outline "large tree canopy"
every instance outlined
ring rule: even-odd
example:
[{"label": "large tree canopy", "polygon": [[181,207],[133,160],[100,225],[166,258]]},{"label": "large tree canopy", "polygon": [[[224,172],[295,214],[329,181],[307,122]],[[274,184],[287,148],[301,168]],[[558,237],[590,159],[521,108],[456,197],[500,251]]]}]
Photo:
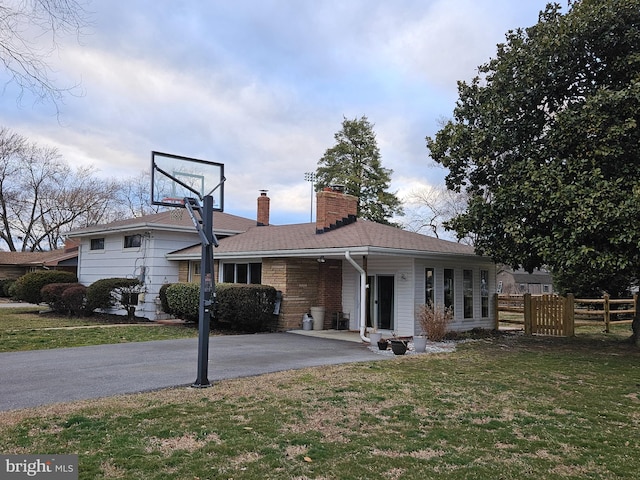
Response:
[{"label": "large tree canopy", "polygon": [[332,185],[344,185],[346,193],[359,197],[358,210],[358,216],[380,223],[391,224],[389,220],[394,214],[402,215],[403,211],[401,203],[395,194],[388,191],[391,177],[392,171],[381,166],[381,158],[372,124],[365,115],[359,119],[350,120],[345,118],[342,124],[342,129],[334,135],[336,143],[333,147],[329,148],[318,162],[319,166],[316,171],[317,189]]},{"label": "large tree canopy", "polygon": [[474,235],[478,253],[490,255],[497,261],[530,270],[544,266],[550,268],[559,289],[582,295],[606,292],[620,294],[640,278],[640,101],[640,0],[583,0],[572,3],[567,14],[562,14],[559,5],[548,5],[535,26],[508,32],[505,43],[498,45],[497,56],[479,68],[480,75],[470,83],[459,82],[459,98],[452,119],[427,144],[433,159],[450,169],[446,180],[449,188],[469,192],[468,210],[448,223],[461,236]]}]

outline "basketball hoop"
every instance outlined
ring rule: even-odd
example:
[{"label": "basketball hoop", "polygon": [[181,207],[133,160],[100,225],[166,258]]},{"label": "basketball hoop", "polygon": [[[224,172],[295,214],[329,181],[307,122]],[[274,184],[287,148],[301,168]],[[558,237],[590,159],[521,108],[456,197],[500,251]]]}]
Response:
[{"label": "basketball hoop", "polygon": [[174,207],[170,212],[170,216],[172,220],[178,221],[182,219],[184,208],[183,210],[184,204],[184,199],[175,197],[166,197],[162,199],[166,207],[170,205]]}]

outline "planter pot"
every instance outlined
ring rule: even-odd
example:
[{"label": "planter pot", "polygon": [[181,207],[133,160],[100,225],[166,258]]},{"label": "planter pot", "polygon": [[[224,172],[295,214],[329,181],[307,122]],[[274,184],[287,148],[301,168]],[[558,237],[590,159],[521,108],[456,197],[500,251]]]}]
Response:
[{"label": "planter pot", "polygon": [[422,336],[414,336],[413,339],[414,348],[416,353],[424,353],[426,349],[427,339],[426,337]]},{"label": "planter pot", "polygon": [[378,348],[378,349],[383,351],[388,349],[388,341],[383,339],[381,339],[377,342]]},{"label": "planter pot", "polygon": [[405,341],[395,340],[390,340],[392,350],[395,355],[404,355],[406,352],[407,348],[407,344]]},{"label": "planter pot", "polygon": [[382,334],[377,332],[373,332],[369,334],[369,338],[371,343],[371,345],[375,345],[377,343],[381,340]]}]

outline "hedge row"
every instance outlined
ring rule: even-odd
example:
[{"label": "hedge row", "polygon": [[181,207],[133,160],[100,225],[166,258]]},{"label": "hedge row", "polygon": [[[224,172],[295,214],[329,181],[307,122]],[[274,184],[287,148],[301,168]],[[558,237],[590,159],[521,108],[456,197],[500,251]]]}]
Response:
[{"label": "hedge row", "polygon": [[66,271],[46,270],[41,271],[30,272],[17,279],[13,287],[15,298],[28,303],[38,304],[42,302],[41,290],[46,285],[54,283],[76,283],[78,280],[75,274]]},{"label": "hedge row", "polygon": [[[220,283],[216,285],[216,296],[212,319],[212,323],[217,326],[224,326],[233,330],[247,332],[258,332],[275,330],[277,325],[277,318],[273,314],[277,293],[274,287],[263,285],[253,285]],[[200,289],[199,284],[193,283],[164,284],[160,289],[159,296],[164,312],[189,321],[198,322]]]},{"label": "hedge row", "polygon": [[253,285],[223,283],[216,285],[216,301],[214,317],[217,322],[228,325],[235,330],[251,332],[271,331],[276,329],[277,317],[273,315],[276,299],[276,290],[273,286],[261,285]]},{"label": "hedge row", "polygon": [[7,282],[1,283],[0,287],[10,286],[11,296],[16,299],[30,303],[38,304],[44,302],[53,310],[60,313],[66,313],[78,315],[89,314],[97,309],[107,309],[118,306],[126,308],[134,304],[134,300],[141,287],[139,280],[127,278],[109,278],[96,281],[88,287],[77,283],[77,277],[70,272],[49,270],[33,272],[24,275],[12,283]]}]

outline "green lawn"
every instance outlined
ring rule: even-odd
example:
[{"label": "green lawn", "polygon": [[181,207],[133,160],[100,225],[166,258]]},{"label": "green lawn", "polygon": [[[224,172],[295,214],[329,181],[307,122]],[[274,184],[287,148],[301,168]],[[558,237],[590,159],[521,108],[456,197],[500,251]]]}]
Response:
[{"label": "green lawn", "polygon": [[50,316],[39,314],[37,309],[22,308],[18,309],[6,308],[0,308],[0,352],[18,351],[119,343],[192,337],[197,336],[197,329],[192,327],[159,325],[150,323],[135,325],[115,325],[89,317],[83,318],[67,318],[63,316]]},{"label": "green lawn", "polygon": [[429,479],[636,479],[640,468],[640,352],[621,341],[630,332],[628,327],[607,335],[595,331],[564,339],[510,335],[460,343],[453,354],[415,355],[385,361],[299,370],[216,383],[209,389],[181,388],[35,409],[0,413],[0,450],[4,453],[78,453],[81,479]]}]

